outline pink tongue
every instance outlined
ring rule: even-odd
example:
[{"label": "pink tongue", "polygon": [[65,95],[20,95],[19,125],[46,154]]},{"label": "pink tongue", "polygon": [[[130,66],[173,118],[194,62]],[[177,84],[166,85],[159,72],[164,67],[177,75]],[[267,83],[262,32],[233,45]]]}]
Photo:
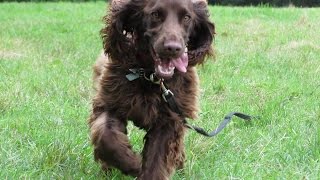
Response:
[{"label": "pink tongue", "polygon": [[184,53],[182,56],[176,59],[172,59],[171,61],[175,67],[176,68],[181,72],[185,73],[186,71],[187,73],[187,69],[186,69],[188,65],[188,57],[187,53]]}]

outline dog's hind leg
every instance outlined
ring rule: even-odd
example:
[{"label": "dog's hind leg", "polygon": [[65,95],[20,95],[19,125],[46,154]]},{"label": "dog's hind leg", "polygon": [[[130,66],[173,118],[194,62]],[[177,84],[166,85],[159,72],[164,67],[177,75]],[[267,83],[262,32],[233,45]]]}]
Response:
[{"label": "dog's hind leg", "polygon": [[145,140],[145,145],[143,151],[143,163],[141,173],[138,179],[141,180],[164,180],[169,179],[171,175],[175,169],[183,167],[184,158],[184,144],[183,142],[185,129],[181,120],[173,119],[165,125],[157,125],[148,131]]},{"label": "dog's hind leg", "polygon": [[128,138],[126,134],[126,122],[107,116],[109,115],[105,112],[96,117],[94,114],[91,117],[89,122],[91,131],[91,139],[94,146],[94,154],[95,160],[100,161],[102,165],[104,170],[107,170],[109,166],[117,168],[125,174],[130,175],[136,177],[140,173],[141,167],[141,160],[140,156],[134,153],[131,148]]}]

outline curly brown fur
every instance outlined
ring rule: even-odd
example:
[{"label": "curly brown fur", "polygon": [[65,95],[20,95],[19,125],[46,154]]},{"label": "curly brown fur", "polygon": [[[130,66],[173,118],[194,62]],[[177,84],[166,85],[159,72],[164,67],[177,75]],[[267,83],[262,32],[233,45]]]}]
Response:
[{"label": "curly brown fur", "polygon": [[[97,93],[93,100],[93,107],[89,122],[91,133],[91,139],[94,146],[94,154],[95,160],[100,162],[104,171],[114,166],[126,174],[145,180],[146,179],[169,179],[172,174],[177,167],[182,167],[185,158],[183,141],[185,129],[182,119],[187,118],[197,119],[198,105],[198,77],[196,72],[195,65],[203,63],[206,56],[212,53],[211,44],[214,37],[214,25],[208,19],[206,2],[202,0],[130,0],[120,5],[111,6],[110,14],[104,17],[107,26],[100,31],[103,39],[104,52],[107,56],[102,54],[94,67],[94,80]],[[126,74],[130,73],[129,68],[143,68],[158,73],[159,78],[164,78],[166,84],[175,95],[176,102],[182,112],[181,116],[171,110],[161,97],[161,91],[159,85],[150,82],[142,78],[132,81],[126,80]],[[132,121],[136,126],[146,131],[145,142],[141,157],[133,152],[127,136],[127,120]],[[180,62],[185,59],[189,60],[186,66]],[[176,67],[171,74],[166,72],[171,72],[172,64]],[[180,61],[176,66],[172,61]],[[188,51],[186,56],[185,47]],[[186,72],[182,70],[185,66]]]}]

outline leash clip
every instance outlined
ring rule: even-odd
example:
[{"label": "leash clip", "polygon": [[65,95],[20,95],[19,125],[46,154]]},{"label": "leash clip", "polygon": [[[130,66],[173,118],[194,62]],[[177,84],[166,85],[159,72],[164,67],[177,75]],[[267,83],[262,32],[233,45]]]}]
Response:
[{"label": "leash clip", "polygon": [[161,80],[160,83],[161,89],[163,93],[162,92],[162,97],[166,103],[167,101],[168,103],[168,99],[173,97],[174,95],[172,91],[166,88],[163,82],[163,80]]},{"label": "leash clip", "polygon": [[167,90],[163,92],[162,95],[163,98],[165,102],[168,102],[168,99],[173,97],[174,95],[171,90]]},{"label": "leash clip", "polygon": [[162,97],[165,102],[168,102],[168,99],[173,97],[174,96],[173,92],[168,89],[167,91],[166,89],[166,91],[162,93]]}]

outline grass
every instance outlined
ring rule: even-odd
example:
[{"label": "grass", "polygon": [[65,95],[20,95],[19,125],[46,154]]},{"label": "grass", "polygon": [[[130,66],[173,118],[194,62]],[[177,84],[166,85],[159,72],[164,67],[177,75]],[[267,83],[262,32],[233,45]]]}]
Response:
[{"label": "grass", "polygon": [[[256,8],[210,7],[210,14],[216,25],[217,36],[215,41],[216,61],[208,61],[204,67],[199,67],[202,91],[201,98],[201,112],[199,120],[192,123],[210,130],[214,129],[220,122],[224,115],[231,111],[239,111],[261,116],[261,119],[248,124],[236,118],[217,137],[209,139],[190,131],[185,139],[187,158],[185,169],[174,174],[174,179],[320,179],[320,79],[320,60],[319,9],[277,8],[264,7]],[[106,179],[105,175],[100,170],[98,164],[93,161],[88,128],[86,121],[90,111],[90,102],[93,95],[91,76],[91,67],[101,49],[99,31],[102,26],[101,18],[105,13],[105,2],[90,3],[0,3],[0,170],[0,179]],[[140,151],[144,133],[130,125],[130,138],[136,150]],[[115,170],[107,179],[130,179]]]}]

